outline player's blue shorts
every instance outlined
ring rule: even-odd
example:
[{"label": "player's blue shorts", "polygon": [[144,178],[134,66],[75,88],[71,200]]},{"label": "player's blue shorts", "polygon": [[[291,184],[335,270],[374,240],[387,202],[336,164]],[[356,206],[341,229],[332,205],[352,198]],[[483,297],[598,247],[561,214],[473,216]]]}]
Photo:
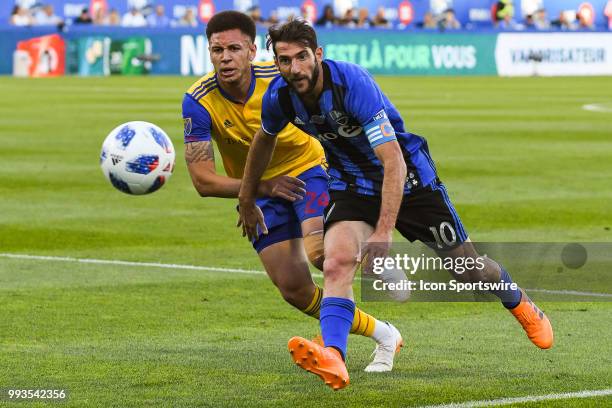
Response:
[{"label": "player's blue shorts", "polygon": [[302,237],[301,223],[309,218],[321,216],[329,202],[328,187],[328,176],[325,170],[318,165],[296,176],[306,183],[305,189],[306,193],[303,199],[292,202],[279,198],[261,198],[256,201],[257,205],[261,208],[269,234],[263,235],[258,229],[259,237],[253,241],[253,246],[258,253],[268,246],[279,242]]}]

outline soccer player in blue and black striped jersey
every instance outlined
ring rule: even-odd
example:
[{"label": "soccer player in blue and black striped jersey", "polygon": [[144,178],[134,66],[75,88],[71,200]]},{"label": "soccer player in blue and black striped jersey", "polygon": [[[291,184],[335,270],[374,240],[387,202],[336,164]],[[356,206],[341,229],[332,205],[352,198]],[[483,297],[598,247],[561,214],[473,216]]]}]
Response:
[{"label": "soccer player in blue and black striped jersey", "polygon": [[[325,348],[299,336],[289,340],[289,349],[298,365],[322,378],[334,390],[348,385],[349,377],[344,363],[348,335],[354,308],[352,281],[358,262],[387,256],[394,228],[411,241],[420,240],[436,250],[440,256],[459,258],[479,258],[450,200],[445,187],[439,179],[425,139],[406,130],[399,113],[366,70],[354,64],[324,59],[313,28],[301,20],[294,20],[269,29],[268,45],[272,47],[281,76],[272,81],[263,98],[262,127],[255,136],[249,154],[239,197],[241,218],[247,229],[253,229],[264,221],[257,214],[254,199],[259,179],[266,167],[276,142],[276,136],[289,122],[319,140],[324,148],[329,165],[330,185],[330,202],[324,214],[325,229],[324,296],[321,307],[320,322]],[[524,292],[515,286],[506,285],[507,289],[494,292],[522,325],[531,341],[541,348],[551,348],[553,340],[553,333],[549,320],[529,299]],[[484,257],[485,268],[471,270],[461,278],[474,282],[513,282],[508,273],[492,259]]]}]

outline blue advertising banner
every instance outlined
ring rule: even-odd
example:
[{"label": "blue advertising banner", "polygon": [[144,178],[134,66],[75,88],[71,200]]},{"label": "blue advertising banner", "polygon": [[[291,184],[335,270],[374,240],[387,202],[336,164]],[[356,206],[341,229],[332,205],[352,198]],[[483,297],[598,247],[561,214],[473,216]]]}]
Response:
[{"label": "blue advertising banner", "polygon": [[[407,34],[398,30],[383,30],[375,38],[368,31],[336,30],[320,29],[318,35],[326,57],[353,62],[361,65],[374,74],[391,75],[457,75],[496,74],[494,54],[497,35],[493,33],[473,35],[460,34],[420,33]],[[123,58],[117,54],[115,45],[134,37],[145,38],[147,46],[142,48],[142,52],[132,57],[147,63],[147,72],[152,74],[175,75],[201,75],[213,69],[208,54],[208,42],[202,30],[192,29],[119,29],[109,30],[102,27],[76,27],[61,36],[70,44],[78,44],[71,47],[75,52],[69,53],[68,58],[89,58],[90,63],[86,64],[82,61],[68,61],[67,65],[82,73],[101,73],[106,65],[98,59],[107,54],[110,59]],[[12,56],[18,41],[42,35],[45,31],[35,30],[26,32],[16,29],[2,31],[2,40],[0,44],[0,54]],[[265,48],[265,31],[261,30],[256,38],[257,60],[272,60],[272,55]],[[10,74],[12,70],[12,58],[2,58],[0,62],[0,74]]]},{"label": "blue advertising banner", "polygon": [[[398,30],[378,30],[376,37],[366,30],[335,30],[319,29],[318,33],[325,57],[359,64],[375,75],[544,75],[612,75],[611,55],[612,33],[595,32],[591,33],[505,33],[489,32],[469,33],[464,32],[444,33],[409,32]],[[137,29],[119,28],[111,30],[103,27],[76,27],[61,35],[68,46],[66,65],[69,74],[92,75],[125,74],[189,75],[200,76],[212,70],[206,37],[201,29]],[[53,29],[6,29],[0,29],[0,59],[0,74],[11,74],[13,70],[13,57],[18,42],[54,33]],[[264,48],[265,30],[260,30],[256,38],[257,60],[268,61],[272,59],[271,53]]]}]

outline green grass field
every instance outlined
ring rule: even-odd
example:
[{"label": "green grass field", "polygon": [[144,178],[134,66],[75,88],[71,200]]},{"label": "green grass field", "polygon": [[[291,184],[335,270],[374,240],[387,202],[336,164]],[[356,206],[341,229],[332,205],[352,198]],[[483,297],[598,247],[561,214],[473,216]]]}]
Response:
[{"label": "green grass field", "polygon": [[[140,78],[17,80],[0,76],[0,375],[0,388],[59,388],[69,390],[69,401],[56,406],[85,407],[320,406],[406,407],[612,389],[612,303],[541,303],[555,327],[556,346],[550,351],[536,350],[513,319],[498,303],[360,303],[364,310],[396,324],[407,342],[392,373],[377,375],[363,373],[374,344],[368,339],[351,337],[348,364],[352,385],[336,394],[291,364],[285,343],[291,335],[316,335],[319,324],[287,306],[264,274],[235,272],[235,268],[262,270],[255,253],[235,227],[235,201],[199,198],[192,186],[183,162],[181,107],[182,93],[195,79],[170,77]],[[612,78],[379,78],[382,87],[402,112],[409,130],[426,136],[439,171],[473,240],[518,242],[611,241],[612,113],[584,111],[583,104],[611,102]],[[115,126],[134,119],[156,123],[171,135],[178,153],[175,173],[166,186],[151,196],[133,197],[115,191],[103,177],[97,162],[103,137]],[[211,271],[6,257],[6,253],[204,266]],[[612,406],[609,391],[607,396],[522,403],[516,406]],[[39,406],[43,403],[13,404],[0,399],[0,406]]]}]

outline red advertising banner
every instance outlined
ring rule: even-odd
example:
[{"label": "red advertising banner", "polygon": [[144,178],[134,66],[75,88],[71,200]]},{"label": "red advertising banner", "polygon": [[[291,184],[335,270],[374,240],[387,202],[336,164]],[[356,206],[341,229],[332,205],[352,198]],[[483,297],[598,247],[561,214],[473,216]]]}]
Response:
[{"label": "red advertising banner", "polygon": [[54,34],[19,42],[17,46],[17,50],[27,53],[29,57],[28,72],[30,77],[41,77],[62,76],[65,72],[65,43],[61,36]]}]

